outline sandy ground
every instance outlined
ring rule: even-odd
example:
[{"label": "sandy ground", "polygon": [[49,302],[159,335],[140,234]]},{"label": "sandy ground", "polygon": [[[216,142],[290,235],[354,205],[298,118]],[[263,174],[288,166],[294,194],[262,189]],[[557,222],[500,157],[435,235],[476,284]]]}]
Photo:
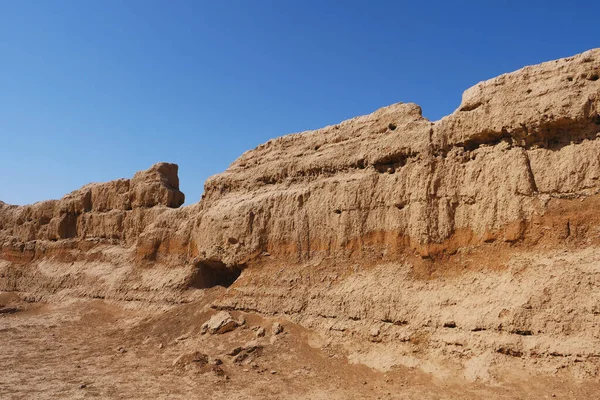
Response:
[{"label": "sandy ground", "polygon": [[[26,303],[15,293],[0,293],[0,308],[8,311],[0,314],[0,399],[164,399],[224,398],[231,399],[454,399],[541,399],[545,398],[586,399],[598,398],[600,386],[597,381],[577,382],[567,376],[556,375],[522,379],[515,372],[506,382],[484,383],[469,383],[458,380],[440,380],[414,369],[396,367],[385,374],[362,365],[350,364],[344,349],[330,344],[323,338],[284,319],[266,318],[251,314],[232,313],[233,317],[246,319],[244,325],[224,334],[201,334],[201,326],[216,311],[207,306],[217,291],[208,291],[195,302],[161,309],[140,304],[107,302],[103,300],[65,300],[49,303]],[[243,359],[228,354],[237,347],[256,348]],[[280,321],[284,328],[282,333],[274,335],[271,328],[274,321]],[[257,338],[257,327],[265,327],[266,336]]]}]

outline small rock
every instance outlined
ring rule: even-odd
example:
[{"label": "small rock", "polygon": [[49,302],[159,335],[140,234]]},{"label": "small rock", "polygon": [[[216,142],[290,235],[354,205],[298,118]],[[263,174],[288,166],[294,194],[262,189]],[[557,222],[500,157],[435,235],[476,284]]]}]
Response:
[{"label": "small rock", "polygon": [[379,336],[380,332],[380,328],[378,327],[374,327],[370,330],[370,334],[372,337],[376,337]]},{"label": "small rock", "polygon": [[172,363],[173,366],[175,366],[183,364],[183,360],[184,356],[183,354],[181,355],[179,355]]},{"label": "small rock", "polygon": [[235,321],[229,313],[225,311],[221,311],[210,318],[210,320],[203,324],[201,330],[202,334],[206,333],[215,334],[222,334],[233,330],[240,325],[236,320]]},{"label": "small rock", "polygon": [[242,347],[237,347],[233,349],[226,353],[226,355],[233,356],[235,356],[240,353],[243,349]]},{"label": "small rock", "polygon": [[162,343],[161,342],[158,346],[159,349],[162,349],[164,347]]},{"label": "small rock", "polygon": [[120,353],[122,353],[122,354],[127,352],[127,349],[126,351],[125,347],[122,346],[120,347],[116,350]]},{"label": "small rock", "polygon": [[81,389],[83,389],[87,387],[87,385],[86,384],[82,384],[78,387]]},{"label": "small rock", "polygon": [[259,327],[256,331],[256,337],[264,337],[266,332],[265,333],[265,329],[263,327]]},{"label": "small rock", "polygon": [[270,373],[271,374],[273,375],[277,373],[277,371],[273,370],[271,370]]},{"label": "small rock", "polygon": [[174,340],[177,341],[183,341],[189,338],[189,336],[187,335],[182,335],[178,337]]},{"label": "small rock", "polygon": [[255,342],[249,342],[249,343],[245,345],[244,349],[247,353],[251,353],[256,351],[262,349],[262,346],[254,343]]},{"label": "small rock", "polygon": [[179,355],[172,363],[173,366],[180,366],[182,367],[193,363],[200,366],[203,366],[209,363],[209,357],[205,354],[197,351],[192,353]]},{"label": "small rock", "polygon": [[251,341],[242,347],[240,351],[236,354],[233,360],[234,364],[249,363],[255,358],[261,355],[263,347],[255,342]]},{"label": "small rock", "polygon": [[272,333],[273,335],[277,335],[283,332],[283,326],[278,322],[274,322],[272,328]]},{"label": "small rock", "polygon": [[243,369],[243,372],[249,372],[249,369]]},{"label": "small rock", "polygon": [[237,321],[238,325],[240,326],[244,326],[246,322],[246,320],[244,316],[242,315],[240,315]]}]

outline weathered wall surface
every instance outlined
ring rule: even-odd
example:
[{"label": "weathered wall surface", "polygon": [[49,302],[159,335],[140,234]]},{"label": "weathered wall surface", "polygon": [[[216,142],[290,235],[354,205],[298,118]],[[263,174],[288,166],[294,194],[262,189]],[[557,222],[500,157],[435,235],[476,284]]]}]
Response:
[{"label": "weathered wall surface", "polygon": [[509,241],[520,240],[527,222],[546,212],[549,199],[593,195],[599,190],[600,165],[598,133],[600,129],[600,51],[591,51],[581,55],[526,68],[479,84],[465,92],[461,106],[455,113],[434,123],[423,118],[419,107],[413,104],[396,104],[367,115],[319,130],[274,139],[243,155],[224,173],[213,177],[207,182],[202,219],[196,233],[197,241],[209,257],[221,258],[229,262],[241,262],[250,255],[265,251],[299,259],[311,258],[314,253],[339,254],[349,251],[394,251],[403,246],[412,247],[425,256],[430,252],[454,251],[455,245],[438,246],[459,233],[464,237],[456,245],[475,244],[495,239]]},{"label": "weathered wall surface", "polygon": [[80,296],[124,298],[129,300],[162,299],[156,293],[163,291],[164,299],[170,301],[176,300],[169,290],[180,290],[190,272],[178,264],[178,271],[151,271],[133,267],[148,262],[153,262],[156,255],[154,248],[141,258],[137,257],[135,249],[139,236],[162,215],[173,215],[184,210],[176,209],[184,203],[184,195],[180,190],[176,164],[159,163],[144,171],[136,173],[132,179],[122,179],[105,183],[87,185],[57,200],[46,201],[20,207],[0,203],[0,290],[28,291],[34,299],[59,292]]},{"label": "weathered wall surface", "polygon": [[[225,172],[208,179],[200,204],[178,208],[183,202],[175,164],[158,164],[130,179],[89,185],[58,200],[20,207],[0,203],[0,290],[28,291],[35,297],[66,292],[71,295],[158,301],[182,301],[194,291],[185,289],[234,284],[214,306],[285,315],[341,341],[393,346],[398,363],[417,363],[428,358],[453,357],[471,371],[473,356],[490,363],[502,357],[542,359],[550,369],[566,364],[585,374],[596,373],[600,354],[599,327],[600,219],[596,213],[600,204],[600,49],[530,67],[486,81],[467,90],[457,111],[435,123],[424,118],[417,104],[398,104],[319,130],[280,137],[243,154]],[[367,355],[356,354],[356,360],[366,363]]]}]

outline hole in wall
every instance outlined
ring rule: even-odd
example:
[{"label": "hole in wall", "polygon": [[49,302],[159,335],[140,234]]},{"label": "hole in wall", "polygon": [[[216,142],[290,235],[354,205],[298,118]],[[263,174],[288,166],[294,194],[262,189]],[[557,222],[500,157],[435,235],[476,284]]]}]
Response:
[{"label": "hole in wall", "polygon": [[365,169],[366,167],[366,163],[364,159],[360,159],[354,163],[353,167],[360,169]]},{"label": "hole in wall", "polygon": [[400,201],[394,204],[394,205],[397,209],[401,210],[404,209],[407,204],[407,202],[405,201]]},{"label": "hole in wall", "polygon": [[196,264],[195,270],[190,280],[189,288],[206,289],[217,286],[221,286],[227,288],[231,286],[240,276],[244,266],[242,265],[236,265],[229,267],[221,261],[206,260],[208,261],[202,261]]}]

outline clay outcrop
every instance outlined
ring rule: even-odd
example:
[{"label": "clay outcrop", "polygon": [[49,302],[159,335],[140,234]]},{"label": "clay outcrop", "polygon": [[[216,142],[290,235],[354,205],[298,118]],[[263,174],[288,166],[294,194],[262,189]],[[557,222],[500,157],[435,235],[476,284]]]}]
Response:
[{"label": "clay outcrop", "polygon": [[479,84],[465,92],[462,103],[456,112],[438,122],[431,122],[422,117],[420,108],[413,104],[396,104],[367,115],[316,131],[290,135],[272,140],[241,156],[227,171],[208,180],[205,189],[203,221],[211,221],[198,230],[201,251],[230,263],[243,261],[251,255],[267,252],[301,260],[317,255],[347,255],[360,257],[360,253],[394,252],[408,247],[423,255],[452,252],[462,246],[497,240],[511,242],[522,239],[529,222],[545,214],[552,199],[597,194],[600,172],[598,131],[600,126],[599,51],[595,50],[573,57],[526,68]]},{"label": "clay outcrop", "polygon": [[159,206],[177,208],[184,203],[184,195],[179,189],[179,181],[177,175],[177,164],[159,163],[145,171],[139,172],[131,179],[121,179],[105,183],[87,185],[67,195],[60,200],[45,201],[21,207],[0,204],[0,231],[3,238],[13,238],[25,243],[36,240],[52,240],[93,237],[124,239],[126,233],[123,224],[130,216],[128,212],[143,214],[143,209]]}]

